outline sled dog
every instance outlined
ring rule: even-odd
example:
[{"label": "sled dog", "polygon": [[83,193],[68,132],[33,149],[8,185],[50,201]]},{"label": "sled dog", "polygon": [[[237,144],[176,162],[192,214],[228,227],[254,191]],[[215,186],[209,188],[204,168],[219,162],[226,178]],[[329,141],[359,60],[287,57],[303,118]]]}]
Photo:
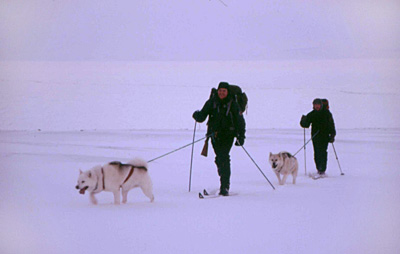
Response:
[{"label": "sled dog", "polygon": [[126,204],[128,191],[136,187],[140,187],[145,195],[153,202],[154,198],[151,178],[148,173],[148,167],[146,162],[141,159],[137,158],[125,164],[118,161],[111,162],[102,166],[96,166],[91,169],[84,172],[80,171],[78,179],[78,183],[75,188],[78,189],[80,194],[85,194],[86,191],[90,193],[90,202],[97,205],[97,201],[95,195],[103,191],[108,191],[114,193],[114,204],[120,204],[120,197],[122,191],[122,202]]},{"label": "sled dog", "polygon": [[[293,178],[293,184],[297,183],[296,182],[296,178],[298,173],[298,163],[296,158],[289,153],[287,152],[281,152],[277,154],[274,154],[270,153],[269,158],[269,162],[278,179],[280,185],[284,185],[286,181],[288,176],[291,174]],[[280,175],[282,174],[283,176],[282,181]]]}]

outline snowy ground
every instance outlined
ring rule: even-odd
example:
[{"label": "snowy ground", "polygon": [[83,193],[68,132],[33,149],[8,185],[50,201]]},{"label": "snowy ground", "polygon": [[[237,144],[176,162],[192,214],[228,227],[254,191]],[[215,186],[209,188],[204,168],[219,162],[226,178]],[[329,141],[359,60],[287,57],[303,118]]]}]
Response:
[{"label": "snowy ground", "polygon": [[[29,253],[163,253],[304,253],[400,254],[400,175],[396,161],[400,156],[400,114],[396,106],[400,98],[399,73],[400,63],[399,59],[338,59],[328,60],[245,62],[115,62],[111,63],[87,62],[0,62],[0,253],[10,254]],[[112,193],[98,194],[99,206],[90,205],[88,196],[79,195],[75,187],[79,171],[114,160],[126,161],[136,156],[149,160],[191,142],[193,124],[192,113],[203,105],[210,91],[222,80],[241,85],[249,97],[249,108],[246,115],[247,131],[246,148],[277,189],[272,188],[240,147],[232,149],[232,190],[239,196],[200,201],[196,194],[204,188],[218,188],[218,179],[210,146],[208,159],[199,155],[203,142],[196,143],[192,179],[192,192],[188,192],[190,157],[190,147],[150,163],[149,170],[153,180],[156,200],[153,204],[138,190],[131,191],[126,205],[114,206]],[[303,131],[299,127],[300,116],[311,111],[311,101],[318,96],[328,98],[338,131],[336,147],[345,176],[341,176],[332,148],[329,148],[328,178],[315,181],[304,176],[304,151],[297,155],[301,172],[296,185],[279,186],[267,162],[269,152],[289,151],[295,153],[303,145]],[[307,147],[307,171],[313,171],[313,148]],[[198,123],[197,139],[203,137],[206,126]]]},{"label": "snowy ground", "polygon": [[311,60],[240,62],[64,62],[0,62],[0,130],[108,130],[149,129],[164,130],[193,128],[192,113],[203,106],[210,93],[212,87],[216,87],[221,80],[240,85],[249,97],[249,107],[246,116],[247,129],[293,129],[298,128],[301,115],[311,111],[313,98],[329,98],[332,112],[338,128],[346,129],[363,128],[400,128],[400,113],[396,106],[400,100],[400,59],[338,59],[336,60]]},{"label": "snowy ground", "polygon": [[[371,253],[391,254],[400,253],[400,189],[399,185],[400,177],[397,160],[400,156],[400,129],[360,130],[339,130],[335,144],[345,176],[341,176],[332,148],[329,148],[328,178],[315,181],[304,176],[304,155],[302,150],[297,156],[300,166],[300,175],[296,185],[279,186],[267,162],[268,153],[286,150],[293,153],[303,145],[303,130],[283,130],[249,130],[245,146],[275,186],[274,191],[240,147],[235,147],[232,151],[233,176],[231,190],[240,195],[200,201],[196,195],[201,189],[218,187],[218,179],[212,156],[205,158],[199,155],[203,142],[196,144],[192,180],[192,192],[188,192],[190,156],[191,149],[187,148],[150,163],[150,173],[153,179],[156,200],[151,204],[139,190],[131,191],[126,205],[114,206],[111,192],[98,194],[99,206],[89,204],[88,196],[79,195],[75,187],[79,168],[88,169],[94,165],[115,160],[125,161],[134,156],[140,156],[148,160],[191,142],[192,131],[73,131],[69,132],[5,131],[0,132],[0,225],[0,253],[10,254],[27,253],[249,253]],[[312,148],[307,146],[307,170],[313,171]],[[202,138],[204,130],[197,132],[197,138]]]}]

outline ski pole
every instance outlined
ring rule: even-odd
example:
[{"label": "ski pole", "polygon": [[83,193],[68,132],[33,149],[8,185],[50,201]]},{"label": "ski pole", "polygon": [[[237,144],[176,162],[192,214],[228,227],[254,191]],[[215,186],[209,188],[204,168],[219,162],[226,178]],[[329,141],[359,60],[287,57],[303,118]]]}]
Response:
[{"label": "ski pole", "polygon": [[297,155],[303,148],[304,147],[319,133],[319,129],[304,145],[296,152],[293,156]]},{"label": "ski pole", "polygon": [[193,136],[192,148],[191,157],[190,169],[189,184],[189,193],[191,190],[191,183],[192,169],[193,159],[194,147],[195,137],[196,129],[197,121],[195,121]]},{"label": "ski pole", "polygon": [[338,164],[341,174],[341,175],[345,175],[344,174],[342,171],[339,161],[335,148],[334,144],[332,143],[331,143],[336,157]]},{"label": "ski pole", "polygon": [[253,162],[258,169],[264,177],[269,183],[274,190],[275,190],[275,188],[263,172],[251,156],[244,147],[243,145],[240,145],[243,149],[245,152]]},{"label": "ski pole", "polygon": [[146,162],[149,163],[161,158],[173,153],[187,147],[191,145],[207,138],[208,137],[212,135],[208,135],[204,137],[188,144],[174,150],[162,155],[148,161]]},{"label": "ski pole", "polygon": [[306,135],[305,128],[303,128],[304,132],[304,156],[305,170],[305,175],[307,175],[307,170],[306,166],[307,168],[306,164],[307,166],[306,161],[306,144],[305,146],[306,140]]}]

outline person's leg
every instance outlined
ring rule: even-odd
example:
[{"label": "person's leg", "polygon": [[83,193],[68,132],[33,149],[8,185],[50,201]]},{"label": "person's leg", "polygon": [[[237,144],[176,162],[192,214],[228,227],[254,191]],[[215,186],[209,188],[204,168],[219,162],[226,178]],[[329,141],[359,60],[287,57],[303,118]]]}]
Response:
[{"label": "person's leg", "polygon": [[217,166],[218,170],[218,173],[220,177],[220,184],[221,182],[220,190],[228,191],[230,187],[230,178],[231,174],[230,161],[230,156],[229,154],[233,144],[233,138],[226,138],[224,139],[217,139],[212,143],[216,156],[215,162]]},{"label": "person's leg", "polygon": [[314,157],[316,166],[319,173],[325,173],[326,169],[327,161],[327,155],[328,141],[323,139],[315,139],[317,140],[313,140],[314,152]]},{"label": "person's leg", "polygon": [[328,145],[328,141],[324,141],[326,142],[321,142],[320,149],[320,157],[321,155],[320,162],[320,171],[324,173],[326,173],[325,172],[327,168],[327,160],[328,152],[327,154]]},{"label": "person's leg", "polygon": [[320,164],[320,151],[319,144],[318,140],[316,140],[314,139],[312,143],[313,143],[314,153],[314,159],[317,171],[319,172],[321,167]]}]

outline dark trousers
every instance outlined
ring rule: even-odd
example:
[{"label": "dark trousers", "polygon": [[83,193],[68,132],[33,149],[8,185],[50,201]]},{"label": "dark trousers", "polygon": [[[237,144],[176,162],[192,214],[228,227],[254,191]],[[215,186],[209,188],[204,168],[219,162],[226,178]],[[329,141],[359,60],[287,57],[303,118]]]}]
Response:
[{"label": "dark trousers", "polygon": [[327,167],[327,153],[328,145],[329,143],[327,138],[314,138],[313,140],[314,154],[314,159],[316,166],[317,170],[320,172],[325,172]]},{"label": "dark trousers", "polygon": [[230,185],[231,168],[230,167],[230,156],[229,154],[231,149],[233,145],[234,138],[232,137],[225,137],[223,138],[215,138],[212,142],[213,148],[216,155],[215,160],[218,169],[218,173],[220,177],[221,189],[225,188],[229,189]]}]

